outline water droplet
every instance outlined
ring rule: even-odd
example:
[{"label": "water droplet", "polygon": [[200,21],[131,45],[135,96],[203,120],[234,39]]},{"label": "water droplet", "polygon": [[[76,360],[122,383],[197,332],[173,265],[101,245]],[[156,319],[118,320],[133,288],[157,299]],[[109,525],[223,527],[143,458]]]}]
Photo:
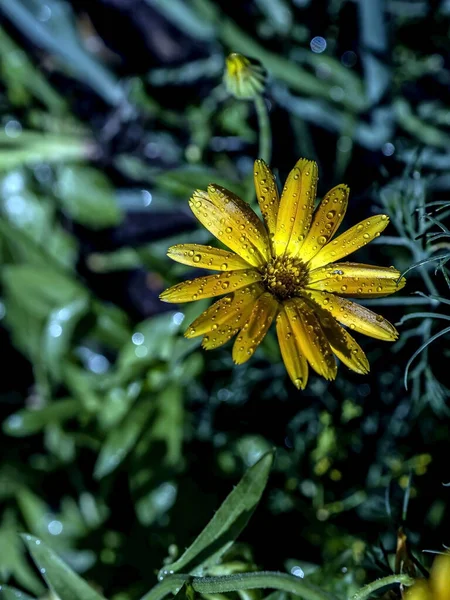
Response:
[{"label": "water droplet", "polygon": [[226,233],[230,234],[232,232],[232,228],[230,227],[228,227],[225,229]]},{"label": "water droplet", "polygon": [[317,242],[321,245],[325,244],[327,240],[328,239],[324,236],[319,236],[317,240]]},{"label": "water droplet", "polygon": [[331,219],[335,216],[336,212],[337,211],[331,210],[326,214],[327,219]]},{"label": "water droplet", "polygon": [[197,263],[201,261],[201,257],[202,258],[200,254],[196,254],[193,258],[193,262]]},{"label": "water droplet", "polygon": [[370,234],[368,233],[364,233],[363,236],[363,238],[367,240],[368,239],[370,238]]},{"label": "water droplet", "polygon": [[356,231],[358,232],[362,231],[362,230],[364,226],[361,224],[360,224],[356,227]]}]

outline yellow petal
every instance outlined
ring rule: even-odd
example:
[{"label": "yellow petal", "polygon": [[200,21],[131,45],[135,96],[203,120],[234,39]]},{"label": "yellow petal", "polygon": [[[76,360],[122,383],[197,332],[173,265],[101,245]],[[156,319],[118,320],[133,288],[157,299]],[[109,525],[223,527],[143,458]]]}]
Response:
[{"label": "yellow petal", "polygon": [[254,183],[259,206],[264,219],[265,224],[270,236],[274,235],[276,228],[279,205],[279,196],[276,181],[272,172],[266,163],[261,159],[255,161],[254,168]]},{"label": "yellow petal", "polygon": [[382,297],[396,292],[403,288],[406,282],[405,278],[400,279],[400,273],[393,267],[388,268],[349,262],[343,262],[320,267],[310,272],[307,287],[317,290],[323,290],[345,296],[362,297]]},{"label": "yellow petal", "polygon": [[356,251],[380,235],[389,222],[389,218],[385,215],[377,215],[367,219],[352,227],[342,234],[330,242],[315,255],[309,263],[309,268],[312,270],[340,259]]},{"label": "yellow petal", "polygon": [[252,285],[242,288],[233,293],[228,294],[214,303],[197,318],[191,324],[185,332],[185,337],[190,338],[205,334],[234,319],[237,319],[249,306],[251,307],[257,298],[263,293],[264,289],[260,284],[257,283]]},{"label": "yellow petal", "polygon": [[[262,222],[249,205],[232,192],[221,186],[214,184],[208,185],[208,194],[211,201],[218,209],[222,211],[228,220],[225,225],[229,225],[229,228],[225,227],[226,236],[233,234],[244,249],[246,244],[251,248],[264,260],[270,259],[270,245],[266,230]],[[232,227],[232,231],[227,231]]]},{"label": "yellow petal", "polygon": [[313,216],[311,227],[301,248],[299,257],[305,262],[308,261],[319,252],[322,247],[329,242],[339,227],[344,217],[348,204],[349,190],[348,186],[342,184],[333,188],[325,195]]},{"label": "yellow petal", "polygon": [[431,585],[433,592],[433,598],[436,600],[450,600],[450,555],[446,554],[437,557],[434,562],[431,573]]},{"label": "yellow petal", "polygon": [[236,364],[241,364],[247,361],[253,354],[265,336],[271,324],[277,313],[279,306],[277,301],[272,294],[266,292],[258,298],[249,317],[237,337],[233,347],[232,357]]},{"label": "yellow petal", "polygon": [[279,256],[286,254],[297,255],[309,230],[315,199],[318,176],[318,170],[316,162],[300,159],[294,168],[289,174],[282,192],[278,214],[276,231],[273,240],[275,253]]},{"label": "yellow petal", "polygon": [[[263,289],[255,283],[253,294],[248,294],[242,298],[240,295],[240,291],[236,292],[236,300],[233,304],[234,310],[230,316],[221,324],[217,325],[217,328],[212,328],[204,337],[202,341],[202,347],[208,350],[217,348],[224,344],[237,334],[245,324],[251,313],[257,298],[263,293]],[[248,288],[244,288],[246,291]]]},{"label": "yellow petal", "polygon": [[381,316],[360,305],[330,293],[322,291],[307,290],[307,294],[324,309],[330,312],[335,319],[352,330],[359,332],[374,338],[386,341],[395,341],[398,337],[398,333],[394,326]]},{"label": "yellow petal", "polygon": [[185,281],[169,288],[160,295],[160,299],[166,302],[174,303],[183,302],[188,302],[211,297],[222,295],[257,282],[261,279],[261,274],[253,269],[248,269],[217,274]]},{"label": "yellow petal", "polygon": [[319,320],[311,309],[302,298],[294,298],[285,302],[284,307],[298,345],[302,353],[315,371],[326,379],[331,380],[336,377],[337,368],[335,360],[328,341],[320,324]]},{"label": "yellow petal", "polygon": [[[428,584],[425,580],[418,580],[412,587],[407,589],[405,595],[405,600],[441,600],[436,597],[434,597]],[[442,598],[446,598],[445,596]]]},{"label": "yellow petal", "polygon": [[334,353],[347,367],[359,374],[367,374],[370,369],[369,363],[364,352],[354,339],[335,319],[330,313],[319,306],[316,302],[312,302],[308,299],[312,309],[318,317],[323,330]]},{"label": "yellow petal", "polygon": [[173,260],[186,265],[207,269],[225,271],[247,269],[251,266],[244,259],[232,252],[210,246],[205,246],[197,244],[181,244],[170,247],[166,254]]},{"label": "yellow petal", "polygon": [[299,389],[305,389],[308,378],[308,364],[301,352],[294,335],[286,312],[282,309],[277,317],[276,326],[278,339],[283,361],[289,376],[294,384]]},{"label": "yellow petal", "polygon": [[224,244],[236,253],[252,266],[258,266],[263,264],[264,260],[256,247],[244,236],[240,235],[240,226],[242,223],[236,221],[233,210],[227,211],[223,206],[219,208],[215,205],[206,192],[197,189],[189,201],[190,208],[196,217],[202,224],[207,229],[218,239]]}]

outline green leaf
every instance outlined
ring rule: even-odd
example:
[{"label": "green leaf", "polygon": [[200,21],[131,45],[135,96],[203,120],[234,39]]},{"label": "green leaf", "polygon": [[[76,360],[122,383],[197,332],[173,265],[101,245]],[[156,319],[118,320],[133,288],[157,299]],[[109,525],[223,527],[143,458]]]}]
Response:
[{"label": "green leaf", "polygon": [[18,265],[9,265],[3,269],[3,280],[8,293],[12,299],[22,306],[30,315],[42,319],[48,318],[50,312],[58,307],[66,305],[73,301],[75,297],[85,293],[84,288],[69,276],[50,268],[22,264]]},{"label": "green leaf", "polygon": [[103,596],[98,593],[73,571],[47,546],[39,539],[26,533],[22,537],[34,561],[44,578],[50,589],[62,600],[104,600]]},{"label": "green leaf", "polygon": [[4,585],[0,585],[0,596],[1,600],[36,600],[35,598],[15,588],[8,586]]},{"label": "green leaf", "polygon": [[109,180],[101,171],[89,167],[72,165],[61,167],[58,171],[58,180],[56,188],[56,193],[61,202],[64,209],[73,220],[81,224],[94,229],[99,229],[114,226],[120,223],[122,216],[117,201],[115,191]]},{"label": "green leaf", "polygon": [[154,403],[149,400],[144,400],[132,408],[129,412],[123,423],[111,431],[102,447],[94,469],[94,475],[98,480],[115,470],[122,462],[132,449],[147,423],[150,415],[154,408]]},{"label": "green leaf", "polygon": [[38,595],[42,595],[44,587],[32,568],[30,566],[23,548],[17,533],[18,524],[12,511],[8,509],[5,512],[0,527],[0,580],[7,580],[12,576],[17,584],[31,592]]},{"label": "green leaf", "polygon": [[274,452],[268,452],[246,472],[240,482],[227,497],[212,519],[192,544],[179,559],[160,571],[160,577],[164,577],[168,571],[176,573],[181,571],[195,575],[201,575],[207,567],[217,562],[220,557],[232,544],[246,525],[258,504],[267,483],[268,478],[274,459]]},{"label": "green leaf", "polygon": [[5,434],[16,437],[23,437],[37,433],[51,423],[59,423],[71,418],[78,416],[79,418],[82,407],[79,401],[74,399],[58,400],[38,410],[23,409],[9,416],[3,423],[3,430]]},{"label": "green leaf", "polygon": [[54,309],[50,314],[43,332],[42,349],[42,353],[46,366],[53,377],[58,381],[61,379],[61,365],[63,360],[69,351],[71,341],[75,327],[81,318],[88,312],[89,304],[89,298],[88,293],[81,293],[69,303]]}]

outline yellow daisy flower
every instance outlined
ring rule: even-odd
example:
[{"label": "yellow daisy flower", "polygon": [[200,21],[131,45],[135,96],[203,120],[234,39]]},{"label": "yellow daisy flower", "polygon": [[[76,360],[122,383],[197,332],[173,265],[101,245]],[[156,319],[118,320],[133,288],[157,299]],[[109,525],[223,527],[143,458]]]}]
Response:
[{"label": "yellow daisy flower", "polygon": [[441,555],[434,561],[429,580],[428,581],[422,580],[417,581],[412,587],[408,589],[405,596],[406,600],[450,600],[450,554]]},{"label": "yellow daisy flower", "polygon": [[405,281],[396,269],[348,262],[336,262],[370,242],[384,230],[389,221],[385,214],[369,217],[333,239],[347,209],[349,189],[346,185],[337,185],[325,195],[317,210],[313,213],[319,169],[314,161],[300,159],[288,176],[280,198],[274,175],[262,159],[255,162],[254,177],[256,192],[264,223],[258,217],[248,204],[227,189],[212,183],[206,191],[196,190],[190,201],[191,210],[200,222],[230,250],[194,244],[181,244],[169,248],[168,257],[190,266],[220,271],[220,273],[183,282],[164,291],[160,297],[165,302],[187,302],[226,294],[192,323],[185,334],[188,338],[203,335],[202,347],[209,349],[218,348],[237,334],[232,353],[234,363],[241,364],[251,357],[275,319],[280,349],[288,374],[297,388],[305,389],[308,377],[308,364],[320,375],[331,381],[336,377],[337,368],[335,356],[356,373],[366,374],[369,370],[367,358],[358,344],[341,324],[350,329],[381,340],[394,341],[398,336],[396,329],[387,320],[364,307],[349,301],[347,297],[374,298],[391,294],[404,287]]}]

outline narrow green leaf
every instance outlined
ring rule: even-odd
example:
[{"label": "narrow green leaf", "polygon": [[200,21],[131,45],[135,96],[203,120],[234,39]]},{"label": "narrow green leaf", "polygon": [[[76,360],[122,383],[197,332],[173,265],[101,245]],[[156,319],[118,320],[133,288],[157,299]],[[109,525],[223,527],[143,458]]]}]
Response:
[{"label": "narrow green leaf", "polygon": [[40,540],[33,536],[25,534],[22,537],[33,559],[50,589],[62,600],[104,600],[104,598],[90,586],[64,563],[53,551]]},{"label": "narrow green leaf", "polygon": [[39,410],[23,409],[9,416],[3,423],[3,430],[5,434],[16,437],[22,437],[34,434],[40,431],[46,426],[52,423],[58,423],[79,415],[82,408],[79,401],[74,399],[64,399],[53,402]]},{"label": "narrow green leaf", "polygon": [[75,327],[82,317],[88,312],[89,304],[89,297],[87,293],[81,293],[70,302],[53,310],[50,314],[43,332],[42,349],[43,359],[50,374],[58,381],[61,379],[61,365],[63,360],[69,351],[71,341]]},{"label": "narrow green leaf", "polygon": [[0,585],[0,600],[36,600],[35,598],[15,588],[5,585]]},{"label": "narrow green leaf", "polygon": [[98,480],[107,475],[117,468],[132,449],[147,423],[149,417],[154,407],[154,403],[148,400],[141,402],[132,408],[122,424],[111,431],[102,447],[94,469],[94,475]]},{"label": "narrow green leaf", "polygon": [[110,182],[102,172],[96,169],[84,166],[71,165],[61,167],[58,172],[58,182],[56,188],[56,192],[66,212],[73,220],[91,228],[99,229],[116,225],[121,221],[121,212],[118,205],[114,188]]},{"label": "narrow green leaf", "polygon": [[232,544],[246,525],[258,504],[267,483],[268,478],[274,459],[274,452],[268,452],[246,472],[240,482],[227,497],[212,519],[192,544],[177,561],[160,571],[160,577],[164,577],[168,571],[176,573],[181,571],[195,575],[202,575],[205,568],[217,562],[220,557]]}]

